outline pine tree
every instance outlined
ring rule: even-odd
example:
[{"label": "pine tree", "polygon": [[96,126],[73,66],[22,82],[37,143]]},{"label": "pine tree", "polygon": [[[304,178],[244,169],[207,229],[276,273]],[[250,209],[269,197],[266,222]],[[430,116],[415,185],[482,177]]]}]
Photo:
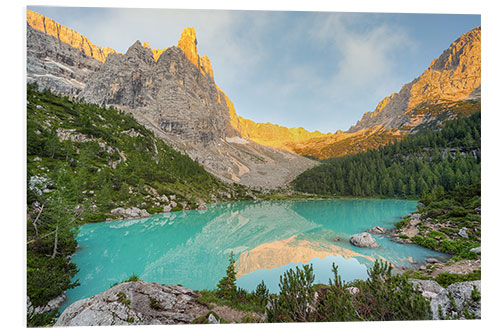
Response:
[{"label": "pine tree", "polygon": [[216,293],[219,298],[228,299],[235,299],[237,290],[236,285],[236,276],[235,265],[234,254],[232,251],[230,254],[229,264],[226,270],[226,275],[220,280],[218,284]]}]

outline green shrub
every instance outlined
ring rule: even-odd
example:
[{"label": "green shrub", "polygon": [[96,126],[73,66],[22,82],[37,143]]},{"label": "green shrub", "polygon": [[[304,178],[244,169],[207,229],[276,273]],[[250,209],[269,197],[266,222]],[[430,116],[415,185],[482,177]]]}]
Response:
[{"label": "green shrub", "polygon": [[315,277],[313,273],[312,265],[305,265],[301,268],[297,266],[295,270],[290,269],[281,276],[279,285],[280,291],[279,295],[275,298],[271,299],[271,307],[267,311],[267,317],[269,322],[302,322],[313,321],[315,315],[312,307],[310,306],[313,302],[314,297],[313,284]]},{"label": "green shrub", "polygon": [[459,274],[444,272],[445,273],[440,273],[435,279],[435,281],[439,283],[443,288],[447,288],[450,285],[457,282],[463,282],[470,281],[481,280],[481,271],[479,270],[474,270],[474,271],[468,274]]},{"label": "green shrub", "polygon": [[[312,267],[307,265],[286,272],[280,279],[280,294],[271,301],[271,306],[267,311],[267,321],[272,322],[325,321],[358,321],[415,320],[430,319],[431,315],[429,302],[418,292],[414,290],[413,285],[409,283],[406,276],[400,275],[392,275],[392,268],[388,263],[377,260],[374,265],[369,271],[369,277],[367,281],[356,281],[348,284],[342,283],[337,267],[333,264],[334,279],[328,286],[319,288],[315,294],[312,285],[314,278]],[[359,288],[351,294],[351,287]]]},{"label": "green shrub", "polygon": [[418,235],[411,238],[411,240],[415,243],[421,246],[426,247],[432,249],[437,249],[439,245],[439,242],[436,240],[432,238],[419,236]]}]

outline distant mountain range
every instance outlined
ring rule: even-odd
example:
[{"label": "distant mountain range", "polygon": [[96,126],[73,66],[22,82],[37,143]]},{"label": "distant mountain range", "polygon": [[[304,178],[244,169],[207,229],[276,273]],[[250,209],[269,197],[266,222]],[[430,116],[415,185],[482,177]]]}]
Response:
[{"label": "distant mountain range", "polygon": [[151,49],[148,43],[135,42],[124,55],[108,47],[97,47],[83,35],[28,9],[27,14],[27,82],[37,82],[40,88],[48,88],[56,93],[81,98],[92,103],[111,105],[130,113],[140,122],[176,149],[185,153],[202,164],[208,171],[222,179],[247,185],[272,188],[284,185],[317,162],[299,155],[306,155],[321,159],[355,153],[380,146],[415,131],[424,126],[455,117],[458,109],[468,113],[468,100],[481,100],[481,28],[477,27],[461,36],[417,78],[402,87],[399,92],[383,99],[373,112],[367,112],[349,131],[330,133],[310,132],[302,128],[290,128],[268,123],[257,123],[237,115],[234,105],[214,81],[214,73],[208,56],[198,56],[196,35],[193,27],[183,30],[178,45],[162,49]]}]

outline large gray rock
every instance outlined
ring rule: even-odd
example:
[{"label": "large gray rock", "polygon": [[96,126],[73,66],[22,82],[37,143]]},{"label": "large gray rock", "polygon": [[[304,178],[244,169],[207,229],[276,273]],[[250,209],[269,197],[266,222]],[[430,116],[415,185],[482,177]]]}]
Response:
[{"label": "large gray rock", "polygon": [[[452,320],[456,314],[460,319],[465,318],[463,313],[466,308],[467,312],[474,315],[476,319],[481,319],[481,305],[480,301],[474,301],[471,296],[474,286],[479,293],[481,292],[481,282],[479,279],[478,281],[460,282],[452,284],[445,289],[444,289],[435,297],[431,301],[431,308],[433,316],[433,319],[440,319],[440,308],[444,317],[449,316]],[[450,300],[451,296],[456,306],[454,309]]]},{"label": "large gray rock", "polygon": [[374,240],[373,236],[366,232],[361,233],[357,234],[351,236],[349,240],[351,244],[352,244],[358,247],[367,248],[374,248],[379,247],[379,245],[375,239]]},{"label": "large gray rock", "polygon": [[180,286],[170,285],[164,285],[142,281],[121,283],[120,284],[92,297],[75,302],[65,309],[56,322],[55,326],[95,326],[118,325],[142,325],[190,323],[199,316],[206,314],[207,308],[196,301],[197,292]]},{"label": "large gray rock", "polygon": [[439,285],[436,281],[432,280],[409,279],[408,281],[412,283],[415,289],[422,293],[422,295],[428,299],[430,299],[434,298],[444,290],[444,288]]}]

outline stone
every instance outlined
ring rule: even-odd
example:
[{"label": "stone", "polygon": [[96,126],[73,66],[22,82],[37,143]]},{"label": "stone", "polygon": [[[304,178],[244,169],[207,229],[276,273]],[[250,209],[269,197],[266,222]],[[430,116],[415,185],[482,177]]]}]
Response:
[{"label": "stone", "polygon": [[367,248],[374,248],[379,247],[379,245],[375,239],[374,240],[373,236],[366,232],[361,233],[357,234],[351,236],[349,240],[351,244],[352,244],[358,247]]},{"label": "stone", "polygon": [[163,206],[163,212],[170,212],[172,209],[170,205],[167,205]]},{"label": "stone", "polygon": [[426,261],[427,263],[432,264],[440,263],[440,261],[438,259],[434,258],[428,258]]},{"label": "stone", "polygon": [[214,315],[211,313],[210,313],[207,319],[209,324],[220,324],[220,320],[216,319]]},{"label": "stone", "polygon": [[376,226],[370,229],[369,229],[365,231],[369,233],[380,234],[384,234],[386,233],[388,229],[384,227]]},{"label": "stone", "polygon": [[[453,318],[453,314],[457,314],[460,318],[464,318],[463,313],[464,308],[466,307],[468,312],[475,315],[476,319],[481,319],[481,305],[480,301],[474,301],[471,297],[472,292],[475,287],[480,294],[481,290],[481,280],[476,281],[460,282],[452,284],[440,292],[437,296],[432,299],[430,304],[433,317],[433,319],[440,319],[439,312],[439,308],[441,308],[443,314],[448,315]],[[449,295],[453,298],[456,308],[459,312],[455,312],[452,307]]]},{"label": "stone", "polygon": [[458,235],[463,238],[467,238],[468,239],[469,237],[467,231],[469,230],[465,227],[464,227],[459,230]]},{"label": "stone", "polygon": [[432,280],[407,279],[410,283],[411,282],[416,290],[422,293],[422,295],[428,299],[430,299],[434,298],[445,289],[439,285],[436,281]]},{"label": "stone", "polygon": [[481,254],[481,247],[477,247],[472,249],[469,251],[476,253]]},{"label": "stone", "polygon": [[[80,300],[68,306],[60,316],[54,326],[96,326],[119,325],[175,324],[190,323],[196,318],[209,312],[207,307],[197,302],[198,293],[186,288],[174,285],[164,285],[153,282],[138,281],[123,283],[87,299]],[[152,299],[157,301],[154,309],[151,305]]]}]

